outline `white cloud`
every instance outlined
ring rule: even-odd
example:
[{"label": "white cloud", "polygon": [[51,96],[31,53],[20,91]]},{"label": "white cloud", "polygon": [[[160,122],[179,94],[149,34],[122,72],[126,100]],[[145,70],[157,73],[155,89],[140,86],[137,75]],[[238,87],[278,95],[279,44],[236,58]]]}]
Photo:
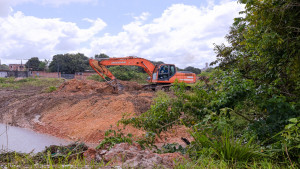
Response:
[{"label": "white cloud", "polygon": [[91,42],[90,49],[86,48],[82,50],[86,52],[91,56],[97,53],[103,52],[113,57],[122,57],[130,55],[134,55],[153,60],[160,60],[169,63],[173,63],[182,68],[187,66],[204,67],[206,62],[210,62],[215,60],[215,55],[213,51],[213,43],[219,44],[225,41],[224,37],[228,32],[229,28],[233,22],[233,18],[238,16],[238,12],[244,8],[236,2],[229,2],[225,1],[221,5],[211,5],[206,8],[199,8],[195,6],[191,6],[182,4],[177,4],[173,5],[164,11],[161,17],[157,18],[146,24],[142,22],[146,20],[145,14],[143,14],[139,17],[135,17],[135,21],[123,26],[123,31],[118,34],[113,36],[108,34],[102,37],[97,38]]},{"label": "white cloud", "polygon": [[3,61],[8,60],[12,58],[17,59],[36,57],[44,58],[49,59],[55,54],[68,52],[80,48],[81,43],[84,43],[92,38],[96,34],[100,32],[106,25],[101,19],[94,20],[90,20],[92,25],[87,29],[81,29],[74,23],[61,21],[59,18],[51,19],[42,19],[31,16],[24,16],[24,13],[18,12],[13,15],[5,18],[0,18],[0,57]]},{"label": "white cloud", "polygon": [[13,9],[9,6],[11,6],[11,2],[7,0],[0,0],[0,17],[7,17],[12,10]]},{"label": "white cloud", "polygon": [[143,21],[147,20],[150,15],[150,13],[146,12],[144,12],[139,16],[133,18],[137,21]]},{"label": "white cloud", "polygon": [[[71,52],[81,52],[88,56],[94,56],[94,54],[105,53],[112,57],[122,57],[132,55],[158,61],[163,61],[166,63],[173,63],[182,68],[192,66],[202,68],[206,62],[210,62],[215,60],[215,55],[213,51],[213,43],[219,44],[225,41],[224,37],[228,32],[229,28],[233,22],[233,18],[238,16],[238,12],[243,10],[243,6],[234,2],[229,2],[225,0],[220,4],[216,6],[213,2],[206,7],[199,7],[181,4],[175,4],[166,9],[161,16],[149,21],[150,14],[145,12],[139,16],[133,17],[134,21],[123,26],[123,30],[114,36],[108,33],[102,36],[97,35],[107,25],[100,19],[92,20],[87,18],[83,19],[92,25],[87,29],[82,29],[78,27],[76,23],[62,21],[58,18],[50,19],[43,19],[31,16],[25,16],[20,12],[13,13],[5,12],[6,17],[0,17],[0,58],[3,62],[12,62],[12,58],[17,59],[34,57],[35,56],[48,59],[55,54]],[[90,0],[68,0],[64,2],[86,2]],[[19,3],[32,0],[20,0]],[[60,1],[53,0],[53,4]],[[51,2],[46,0],[42,0],[42,2]]]}]

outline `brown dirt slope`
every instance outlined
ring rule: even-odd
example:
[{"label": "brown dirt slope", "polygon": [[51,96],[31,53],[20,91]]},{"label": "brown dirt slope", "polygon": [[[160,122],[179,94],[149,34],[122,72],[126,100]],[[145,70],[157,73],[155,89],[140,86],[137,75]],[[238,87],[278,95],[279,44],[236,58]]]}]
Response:
[{"label": "brown dirt slope", "polygon": [[[97,82],[89,80],[79,81],[81,80],[71,80],[64,83],[54,93],[40,93],[38,89],[10,90],[0,90],[0,122],[22,127],[30,128],[39,132],[46,133],[63,138],[97,143],[99,139],[103,139],[105,130],[109,129],[111,126],[116,129],[116,122],[121,119],[124,113],[140,114],[146,111],[150,106],[154,93],[140,90],[141,86],[134,82],[121,82],[125,88],[125,91],[121,93],[115,93],[110,86],[103,82]],[[124,131],[136,134],[141,136],[142,132],[128,126]]]}]

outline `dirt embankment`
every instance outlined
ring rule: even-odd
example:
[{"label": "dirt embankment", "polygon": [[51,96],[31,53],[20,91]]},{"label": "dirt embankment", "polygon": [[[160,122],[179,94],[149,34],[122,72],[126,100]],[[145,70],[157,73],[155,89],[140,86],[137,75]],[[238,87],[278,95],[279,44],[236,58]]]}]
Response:
[{"label": "dirt embankment", "polygon": [[[122,82],[126,90],[121,93],[117,93],[113,92],[112,88],[105,83],[102,83],[88,80],[84,81],[74,80],[70,80],[61,85],[58,90],[52,93],[39,93],[40,89],[8,90],[0,90],[0,122],[22,127],[26,128],[30,128],[36,131],[49,134],[63,138],[95,143],[104,138],[104,132],[112,126],[115,130],[117,121],[121,119],[124,113],[140,114],[146,111],[150,106],[154,93],[149,91],[141,91],[141,86],[134,82]],[[129,132],[140,136],[143,132],[131,127],[126,127],[125,132]]]},{"label": "dirt embankment", "polygon": [[[82,141],[92,143],[97,143],[104,138],[105,131],[111,128],[115,129],[121,128],[124,133],[131,133],[136,136],[141,136],[144,132],[135,128],[128,126],[123,130],[122,126],[117,127],[116,124],[122,117],[124,113],[130,113],[133,115],[139,115],[147,111],[150,107],[155,93],[151,91],[144,91],[140,85],[135,82],[121,82],[125,89],[125,92],[116,93],[106,82],[97,82],[89,80],[79,81],[81,80],[71,80],[64,83],[54,93],[41,93],[41,88],[27,88],[20,90],[0,90],[0,123],[7,123],[11,125],[25,128],[29,128],[38,132],[47,134],[75,141]],[[162,139],[156,141],[161,144],[167,142],[176,142],[184,144],[180,139],[182,137],[189,137],[189,135],[184,127],[175,127],[174,129],[162,134]]]}]

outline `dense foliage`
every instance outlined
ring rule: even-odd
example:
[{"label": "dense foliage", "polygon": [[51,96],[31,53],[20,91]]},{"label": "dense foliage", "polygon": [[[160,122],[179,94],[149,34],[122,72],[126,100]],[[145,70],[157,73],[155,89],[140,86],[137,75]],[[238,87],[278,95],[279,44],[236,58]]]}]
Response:
[{"label": "dense foliage", "polygon": [[[245,11],[241,11],[244,17],[236,18],[227,37],[229,45],[215,45],[217,60],[211,64],[218,64],[216,68],[203,73],[208,79],[199,82],[189,91],[185,91],[187,84],[174,84],[172,97],[161,95],[154,102],[150,110],[141,116],[132,118],[124,118],[120,121],[126,125],[130,124],[134,126],[157,134],[170,128],[175,124],[182,124],[190,128],[190,132],[194,139],[188,147],[188,154],[195,160],[209,158],[226,162],[231,165],[238,165],[243,168],[248,168],[258,163],[262,166],[266,160],[271,162],[273,166],[298,168],[300,161],[300,144],[299,133],[300,125],[299,121],[300,115],[300,45],[300,19],[300,3],[295,0],[268,0],[264,1],[253,0],[249,1],[239,1],[245,5]],[[247,160],[247,163],[240,163]]]},{"label": "dense foliage", "polygon": [[200,74],[201,73],[201,69],[190,66],[187,67],[183,69],[181,69],[177,67],[177,70],[180,71],[188,71],[196,74]]},{"label": "dense foliage", "polygon": [[[147,77],[150,76],[146,73],[142,73],[144,72],[139,71],[139,67],[133,66],[112,66],[108,68],[117,79],[125,81],[134,81],[140,83],[147,83]],[[88,79],[98,81],[105,81],[98,75],[93,75],[89,77],[88,78]],[[108,79],[109,81],[109,78]]]},{"label": "dense foliage", "polygon": [[256,85],[265,85],[261,87],[274,87],[277,94],[287,96],[289,101],[294,101],[300,96],[300,43],[300,3],[296,0],[268,0],[264,1],[254,0],[248,1],[242,0],[240,1],[246,5],[246,10],[242,12],[245,16],[244,17],[236,18],[230,32],[226,37],[229,43],[229,46],[221,45],[216,45],[215,49],[218,59],[215,63],[219,63],[220,68],[224,70],[229,70],[238,69],[244,78],[251,79],[255,82]]},{"label": "dense foliage", "polygon": [[183,71],[187,71],[192,72],[196,74],[200,74],[201,73],[201,69],[190,66],[187,67],[183,69]]},{"label": "dense foliage", "polygon": [[95,57],[95,59],[98,59],[109,58],[109,56],[103,53],[99,53],[101,54],[96,54]]},{"label": "dense foliage", "polygon": [[45,70],[48,63],[48,61],[46,60],[44,61],[40,61],[38,57],[33,57],[27,61],[25,65],[25,66],[28,70],[35,71],[43,71]]},{"label": "dense foliage", "polygon": [[57,71],[69,74],[72,74],[76,72],[82,72],[88,68],[89,68],[88,57],[87,58],[84,54],[78,53],[76,54],[60,54],[53,56],[53,59],[49,66],[50,71],[53,72],[57,72]]},{"label": "dense foliage", "polygon": [[146,80],[148,76],[148,74],[142,72],[139,68],[140,67],[134,66],[112,66],[108,68],[116,78],[120,80],[128,81],[132,80],[136,80],[140,82],[146,82]]}]

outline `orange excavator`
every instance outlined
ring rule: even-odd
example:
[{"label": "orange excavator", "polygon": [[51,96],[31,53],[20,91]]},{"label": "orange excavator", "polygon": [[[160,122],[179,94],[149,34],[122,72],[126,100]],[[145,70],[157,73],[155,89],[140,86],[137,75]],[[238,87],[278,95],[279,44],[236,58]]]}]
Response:
[{"label": "orange excavator", "polygon": [[[149,84],[143,87],[147,89],[158,90],[156,89],[168,90],[169,88],[175,81],[177,79],[178,82],[191,83],[196,83],[196,77],[195,73],[189,72],[181,72],[177,71],[175,65],[171,64],[165,64],[155,65],[149,61],[149,60],[132,56],[127,57],[119,58],[104,58],[99,60],[91,59],[89,61],[90,66],[106,81],[113,87],[117,90],[122,90],[122,86],[115,77],[109,70],[106,66],[138,66],[143,68],[146,73],[150,76],[148,79]],[[108,80],[104,77],[107,77],[111,80]]]}]

